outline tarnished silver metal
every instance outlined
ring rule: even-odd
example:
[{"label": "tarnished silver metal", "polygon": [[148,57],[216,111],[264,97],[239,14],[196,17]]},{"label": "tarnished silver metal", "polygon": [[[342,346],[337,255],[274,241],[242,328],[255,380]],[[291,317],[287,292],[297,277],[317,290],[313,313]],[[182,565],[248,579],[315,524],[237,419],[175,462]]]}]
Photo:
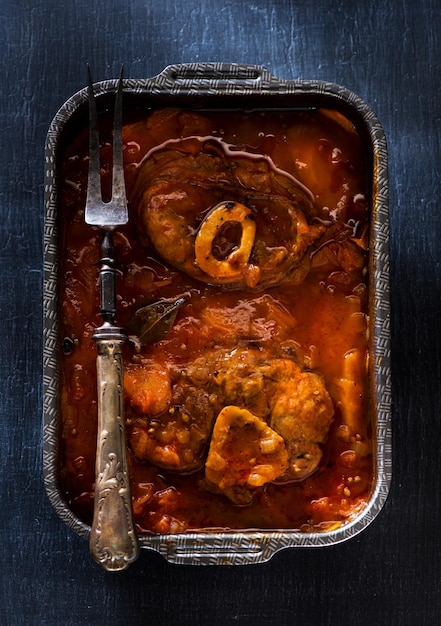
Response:
[{"label": "tarnished silver metal", "polygon": [[[341,86],[317,80],[280,80],[263,67],[225,63],[191,63],[167,66],[158,76],[142,79],[125,79],[125,91],[130,93],[131,106],[147,110],[169,106],[199,110],[203,107],[228,110],[247,109],[325,108],[340,112],[350,119],[365,143],[366,155],[373,161],[369,193],[371,201],[371,226],[369,286],[369,376],[370,380],[369,399],[371,409],[374,450],[374,470],[372,490],[366,505],[352,520],[335,530],[305,533],[295,529],[198,530],[178,534],[162,533],[139,533],[138,540],[141,548],[157,551],[171,563],[201,565],[238,565],[264,563],[280,551],[289,548],[323,548],[351,539],[366,529],[378,516],[387,498],[392,474],[390,364],[390,311],[388,295],[389,252],[388,183],[386,138],[379,121],[371,108],[356,95]],[[57,296],[59,285],[59,261],[62,251],[58,228],[62,208],[60,204],[60,148],[76,123],[77,115],[84,114],[87,104],[87,92],[83,89],[67,101],[56,115],[48,131],[45,153],[45,280],[44,303],[45,318],[44,375],[44,476],[47,493],[56,511],[69,527],[86,540],[90,535],[90,527],[70,509],[59,488],[60,425],[61,421],[59,397],[59,315]],[[117,83],[113,78],[94,85],[95,93],[105,98],[114,93]],[[114,465],[109,462],[108,478],[112,475]]]},{"label": "tarnished silver metal", "polygon": [[88,70],[89,120],[90,135],[89,144],[89,166],[85,218],[87,224],[94,225],[110,229],[126,224],[128,220],[128,213],[126,197],[123,164],[122,133],[122,69],[117,89],[114,114],[113,153],[112,186],[112,197],[110,202],[103,202],[101,192],[99,140],[97,111],[90,69]]},{"label": "tarnished silver metal", "polygon": [[124,427],[123,376],[122,346],[126,338],[124,330],[115,325],[116,303],[116,270],[112,239],[113,229],[126,223],[128,218],[123,166],[122,141],[122,70],[118,85],[115,105],[114,124],[112,197],[109,203],[103,202],[101,192],[99,142],[97,112],[91,75],[89,69],[89,116],[90,126],[88,187],[85,214],[86,223],[103,228],[104,232],[100,265],[100,303],[103,325],[94,331],[93,337],[98,349],[97,367],[98,420],[94,514],[90,537],[90,551],[94,559],[108,571],[121,571],[137,558],[139,549],[134,523]]}]

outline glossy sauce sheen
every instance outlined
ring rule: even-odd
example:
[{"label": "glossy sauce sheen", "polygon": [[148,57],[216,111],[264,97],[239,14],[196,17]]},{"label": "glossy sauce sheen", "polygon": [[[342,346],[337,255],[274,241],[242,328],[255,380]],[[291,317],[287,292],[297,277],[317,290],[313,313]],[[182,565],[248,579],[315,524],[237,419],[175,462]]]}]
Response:
[{"label": "glossy sauce sheen", "polygon": [[[201,486],[205,470],[178,474],[137,460],[129,450],[135,518],[139,531],[169,533],[196,529],[227,528],[299,529],[306,532],[332,529],[352,519],[368,501],[373,479],[371,428],[368,410],[367,359],[367,309],[368,171],[364,148],[352,125],[341,114],[329,111],[293,112],[179,112],[166,110],[159,113],[161,124],[148,124],[148,114],[127,115],[123,133],[127,192],[130,199],[141,161],[150,150],[168,140],[193,135],[210,135],[249,153],[269,156],[277,167],[295,177],[312,192],[321,222],[327,226],[322,240],[310,250],[311,270],[301,285],[289,280],[263,291],[231,290],[203,283],[168,265],[157,255],[153,247],[142,243],[130,203],[130,224],[114,233],[114,241],[119,270],[117,324],[128,328],[136,310],[151,301],[191,293],[190,301],[180,309],[173,327],[163,339],[137,350],[130,340],[123,349],[127,365],[146,355],[158,362],[184,368],[187,362],[212,349],[223,347],[234,348],[240,336],[244,310],[247,310],[260,342],[294,341],[300,362],[322,375],[336,410],[318,469],[301,481],[270,483],[255,491],[252,502],[243,507],[232,503],[223,495],[214,495]],[[87,179],[88,131],[83,129],[62,156],[62,185],[60,214],[60,351],[61,489],[70,508],[87,524],[92,518],[96,432],[96,349],[91,337],[93,328],[100,325],[97,279],[101,232],[84,224],[84,210]],[[111,166],[111,120],[104,115],[101,120],[103,193],[109,194]],[[210,337],[197,321],[207,310],[216,313],[217,332]],[[269,303],[282,319],[267,318]],[[355,353],[356,365],[345,371],[345,364]],[[129,405],[125,413],[130,430],[133,413]],[[351,241],[347,251],[337,246],[340,240]],[[229,310],[223,318],[218,312]]]}]

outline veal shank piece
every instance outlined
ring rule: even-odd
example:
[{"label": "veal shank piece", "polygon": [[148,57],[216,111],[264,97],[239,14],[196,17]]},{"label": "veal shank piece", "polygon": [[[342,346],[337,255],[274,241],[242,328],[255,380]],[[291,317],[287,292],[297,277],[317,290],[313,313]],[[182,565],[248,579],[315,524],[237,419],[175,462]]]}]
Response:
[{"label": "veal shank piece", "polygon": [[301,283],[309,270],[308,248],[323,234],[324,227],[317,219],[312,194],[292,176],[277,168],[268,157],[238,150],[214,137],[189,137],[184,139],[167,141],[149,153],[140,168],[133,196],[133,204],[137,216],[141,234],[148,238],[163,259],[192,276],[206,283],[227,285],[231,288],[263,288],[277,284],[290,277]]}]

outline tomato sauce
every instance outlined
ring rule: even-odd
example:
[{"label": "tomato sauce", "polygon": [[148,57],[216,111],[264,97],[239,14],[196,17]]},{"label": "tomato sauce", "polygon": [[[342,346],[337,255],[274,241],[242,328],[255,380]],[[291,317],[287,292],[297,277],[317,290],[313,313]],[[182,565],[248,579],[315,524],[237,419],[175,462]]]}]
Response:
[{"label": "tomato sauce", "polygon": [[[369,172],[363,145],[351,123],[339,113],[329,111],[231,112],[159,111],[161,124],[153,124],[149,112],[127,114],[123,131],[126,184],[129,200],[130,222],[113,234],[119,271],[117,324],[129,329],[136,310],[152,301],[190,293],[189,301],[179,309],[173,325],[162,338],[141,347],[130,336],[124,347],[125,364],[132,364],[147,356],[164,365],[185,368],[187,363],[208,351],[236,345],[246,323],[249,340],[273,344],[291,341],[302,364],[322,376],[334,406],[334,419],[322,449],[323,455],[315,472],[298,481],[272,482],[254,491],[252,501],[240,507],[221,494],[212,493],[203,487],[204,468],[189,472],[173,472],[146,461],[140,462],[128,447],[135,521],[140,532],[170,533],[219,528],[297,529],[306,532],[334,529],[352,519],[367,504],[373,480],[372,442],[368,400],[367,359]],[[268,156],[276,167],[294,177],[312,193],[320,222],[327,226],[321,240],[309,250],[310,270],[303,282],[287,280],[261,291],[244,288],[235,290],[203,283],[165,262],[141,235],[130,202],[140,163],[151,150],[171,139],[198,135],[215,137],[246,153]],[[60,482],[63,495],[71,510],[87,524],[92,522],[97,418],[94,328],[100,325],[98,283],[101,232],[83,223],[88,163],[88,128],[82,129],[62,154],[62,185],[59,218],[60,248]],[[109,196],[112,153],[110,117],[103,115],[100,121],[103,194]],[[129,428],[134,411],[127,405],[126,416]]]}]

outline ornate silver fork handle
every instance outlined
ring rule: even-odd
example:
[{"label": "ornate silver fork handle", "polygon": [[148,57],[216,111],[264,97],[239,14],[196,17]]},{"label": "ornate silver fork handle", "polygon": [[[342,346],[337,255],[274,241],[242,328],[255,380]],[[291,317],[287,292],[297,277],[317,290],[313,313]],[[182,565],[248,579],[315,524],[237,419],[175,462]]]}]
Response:
[{"label": "ornate silver fork handle", "polygon": [[97,438],[94,514],[90,537],[90,551],[94,559],[108,571],[119,571],[128,567],[139,555],[139,547],[133,517],[131,493],[124,424],[123,375],[122,347],[126,338],[124,330],[115,325],[116,305],[116,271],[112,237],[113,229],[126,223],[128,218],[124,179],[121,130],[122,120],[122,72],[119,80],[115,105],[112,198],[108,203],[102,202],[100,177],[99,140],[96,106],[91,75],[89,70],[90,149],[89,154],[89,173],[85,217],[86,223],[104,228],[100,266],[100,305],[103,324],[93,332],[93,338],[97,346],[98,429]]}]

